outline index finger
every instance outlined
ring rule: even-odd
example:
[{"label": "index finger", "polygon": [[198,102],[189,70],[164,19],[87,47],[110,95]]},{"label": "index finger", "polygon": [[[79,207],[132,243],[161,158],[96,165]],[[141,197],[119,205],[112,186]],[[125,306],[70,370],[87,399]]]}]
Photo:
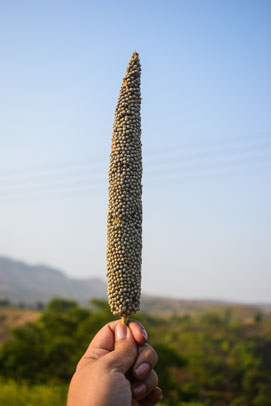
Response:
[{"label": "index finger", "polygon": [[[95,336],[91,342],[86,352],[90,351],[96,348],[102,349],[109,352],[114,350],[115,342],[115,329],[120,320],[119,320],[108,323],[104,326]],[[145,329],[139,321],[131,319],[128,323],[128,326],[132,333],[133,337],[137,344],[144,344],[147,340],[147,334]]]}]

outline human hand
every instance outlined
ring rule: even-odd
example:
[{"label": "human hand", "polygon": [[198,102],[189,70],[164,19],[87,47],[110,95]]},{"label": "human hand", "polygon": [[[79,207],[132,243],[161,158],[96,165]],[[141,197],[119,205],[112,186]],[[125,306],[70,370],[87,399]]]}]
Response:
[{"label": "human hand", "polygon": [[91,342],[86,352],[78,363],[75,373],[71,381],[68,396],[67,406],[152,406],[158,403],[162,397],[162,393],[161,389],[157,387],[158,378],[153,368],[157,362],[157,355],[153,348],[147,343],[147,334],[144,328],[138,321],[130,320],[129,327],[122,325],[120,321],[116,321],[106,324],[96,335]]}]

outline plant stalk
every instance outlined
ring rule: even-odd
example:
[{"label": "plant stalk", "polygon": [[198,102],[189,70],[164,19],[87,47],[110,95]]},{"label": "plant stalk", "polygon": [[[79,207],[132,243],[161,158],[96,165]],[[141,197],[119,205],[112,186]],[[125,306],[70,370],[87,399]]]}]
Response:
[{"label": "plant stalk", "polygon": [[122,324],[127,326],[128,322],[128,316],[122,316],[121,319]]}]

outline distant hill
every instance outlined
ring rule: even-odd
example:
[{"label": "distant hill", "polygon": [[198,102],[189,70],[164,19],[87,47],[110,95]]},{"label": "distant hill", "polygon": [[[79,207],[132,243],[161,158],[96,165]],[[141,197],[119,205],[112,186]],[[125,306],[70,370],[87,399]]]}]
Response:
[{"label": "distant hill", "polygon": [[52,298],[57,296],[79,300],[81,302],[87,301],[91,298],[106,298],[106,283],[102,280],[98,278],[80,279],[70,278],[60,271],[51,267],[43,265],[31,265],[5,257],[0,257],[0,298],[7,298],[13,302],[17,302],[34,303],[38,301],[43,302],[47,302]]},{"label": "distant hill", "polygon": [[[86,303],[92,298],[107,299],[106,288],[106,281],[98,278],[80,279],[70,278],[63,272],[48,266],[42,265],[30,265],[20,261],[16,261],[9,258],[0,256],[0,299],[8,299],[14,303],[36,304],[38,302],[47,303],[51,298],[58,297],[73,299],[81,303]],[[271,314],[271,305],[254,305],[233,303],[216,300],[190,300],[166,298],[151,296],[143,294],[141,301],[141,310],[147,313],[162,317],[173,315],[182,315],[184,314],[197,315],[205,311],[214,311],[224,315],[227,310],[236,318],[246,319],[252,317],[258,310],[262,310],[267,313]]]},{"label": "distant hill", "polygon": [[253,318],[255,314],[261,311],[267,314],[271,314],[271,305],[257,305],[236,303],[219,300],[207,300],[177,299],[147,296],[145,295],[142,297],[141,310],[148,314],[164,317],[171,316],[180,316],[189,315],[196,318],[206,312],[214,312],[223,317],[230,317],[234,320],[249,320]]}]

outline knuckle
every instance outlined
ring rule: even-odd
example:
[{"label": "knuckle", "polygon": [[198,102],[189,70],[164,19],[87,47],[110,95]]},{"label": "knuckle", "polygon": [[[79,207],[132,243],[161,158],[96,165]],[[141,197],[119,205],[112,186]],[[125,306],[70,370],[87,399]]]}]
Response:
[{"label": "knuckle", "polygon": [[158,361],[158,355],[156,351],[152,348],[153,352],[154,361],[154,365],[156,365]]},{"label": "knuckle", "polygon": [[145,344],[144,347],[144,357],[149,360],[151,361],[152,368],[153,367],[156,365],[156,364],[158,360],[158,356],[157,353],[154,348],[149,345],[150,344]]},{"label": "knuckle", "polygon": [[153,370],[152,370],[145,382],[145,384],[147,388],[147,392],[150,393],[156,386],[157,388],[158,382],[158,377],[155,371]]}]

